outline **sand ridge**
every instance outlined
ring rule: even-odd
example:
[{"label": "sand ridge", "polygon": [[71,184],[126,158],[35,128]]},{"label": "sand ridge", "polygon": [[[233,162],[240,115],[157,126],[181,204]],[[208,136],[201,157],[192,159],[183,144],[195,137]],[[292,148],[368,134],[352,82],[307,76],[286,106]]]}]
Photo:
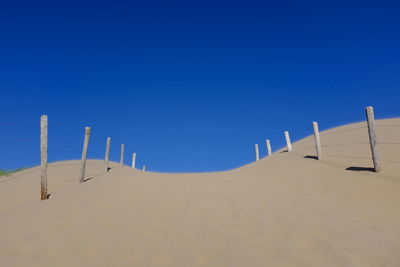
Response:
[{"label": "sand ridge", "polygon": [[398,210],[400,199],[400,119],[377,120],[377,132],[382,161],[382,173],[367,171],[372,165],[365,122],[338,127],[321,133],[323,159],[318,161],[311,158],[315,153],[313,136],[308,137],[293,144],[293,152],[276,151],[272,156],[234,170],[214,173],[170,174],[143,172],[112,162],[110,172],[104,173],[102,161],[88,160],[87,176],[89,181],[78,184],[79,161],[56,162],[49,165],[49,184],[50,200],[39,201],[40,168],[36,167],[9,177],[0,177],[0,258],[3,266],[116,266],[348,266],[400,266],[400,216]]}]

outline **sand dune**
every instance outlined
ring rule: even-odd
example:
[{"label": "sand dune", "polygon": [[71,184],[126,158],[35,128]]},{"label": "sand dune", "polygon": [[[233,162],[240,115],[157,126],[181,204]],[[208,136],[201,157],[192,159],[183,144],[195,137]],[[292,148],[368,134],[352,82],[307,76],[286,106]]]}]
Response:
[{"label": "sand dune", "polygon": [[320,162],[309,157],[315,156],[314,141],[311,136],[293,144],[293,152],[287,153],[280,151],[257,162],[231,171],[195,174],[168,174],[143,172],[113,163],[109,173],[103,172],[103,161],[88,160],[87,176],[89,181],[78,184],[79,161],[58,162],[49,165],[49,184],[50,200],[39,201],[40,171],[37,167],[0,179],[0,257],[2,266],[261,266],[400,266],[400,119],[377,120],[377,132],[382,161],[382,172],[376,174],[367,170],[372,166],[366,123],[353,124],[321,132],[324,159]]}]

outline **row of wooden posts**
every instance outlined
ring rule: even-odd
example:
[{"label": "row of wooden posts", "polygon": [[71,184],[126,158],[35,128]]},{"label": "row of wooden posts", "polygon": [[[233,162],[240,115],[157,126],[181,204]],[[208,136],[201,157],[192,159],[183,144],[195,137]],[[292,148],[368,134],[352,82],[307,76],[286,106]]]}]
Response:
[{"label": "row of wooden posts", "polygon": [[[47,115],[42,115],[41,118],[41,192],[41,199],[44,200],[48,198],[47,187],[48,140],[48,119]],[[365,108],[367,121],[372,158],[375,172],[380,172],[380,160],[376,136],[374,114],[373,107],[370,106]],[[91,127],[85,127],[85,134],[81,160],[81,167],[79,179],[79,183],[84,181],[86,165],[87,153],[91,131]],[[312,122],[313,127],[317,159],[321,160],[322,156],[321,141],[317,122]],[[105,163],[104,167],[106,172],[109,170],[109,158],[111,139],[109,136],[106,143]],[[292,147],[290,139],[289,132],[285,131],[284,133],[288,152],[292,152]],[[266,140],[267,153],[271,156],[272,152],[270,140]],[[123,165],[124,159],[124,143],[121,147],[120,164]],[[256,157],[256,161],[260,160],[258,144],[256,144],[255,147]],[[132,168],[135,168],[136,160],[136,153],[132,153]],[[146,172],[146,166],[143,166],[142,170]]]},{"label": "row of wooden posts", "polygon": [[[378,148],[377,141],[375,126],[374,111],[372,105],[365,108],[368,127],[369,138],[372,158],[374,166],[374,171],[378,173],[381,169],[380,164],[380,156]],[[321,161],[322,155],[321,142],[319,130],[317,122],[312,122],[315,144],[317,159]],[[287,152],[291,152],[293,150],[290,139],[289,132],[285,131],[284,133],[286,142]],[[269,138],[266,141],[267,154],[268,156],[272,154],[271,144]],[[255,144],[256,161],[260,161],[259,149],[258,144]]]},{"label": "row of wooden posts", "polygon": [[[48,150],[48,119],[47,115],[42,115],[40,123],[41,133],[41,196],[41,200],[44,200],[48,198],[47,181]],[[85,133],[81,161],[81,166],[79,178],[79,182],[84,182],[86,166],[87,153],[89,144],[91,129],[90,127],[85,127]],[[112,138],[108,137],[106,143],[106,150],[105,155],[104,168],[106,172],[109,170],[109,157],[110,151],[111,139]],[[120,165],[123,166],[124,164],[124,152],[125,148],[124,144],[121,144]],[[132,168],[135,169],[136,163],[136,153],[132,153]],[[143,172],[147,170],[145,164],[142,169]]]}]

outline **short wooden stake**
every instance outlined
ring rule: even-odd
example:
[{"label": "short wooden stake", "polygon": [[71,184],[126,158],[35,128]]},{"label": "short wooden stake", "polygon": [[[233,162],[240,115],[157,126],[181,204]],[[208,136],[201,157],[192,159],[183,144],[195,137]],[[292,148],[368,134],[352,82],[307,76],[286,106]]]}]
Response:
[{"label": "short wooden stake", "polygon": [[109,167],[109,158],[110,148],[111,138],[109,137],[108,136],[106,145],[105,160],[105,171],[108,171]]},{"label": "short wooden stake", "polygon": [[136,153],[132,153],[132,168],[135,169],[136,161]]},{"label": "short wooden stake", "polygon": [[48,154],[48,119],[47,115],[42,115],[40,124],[41,130],[41,200],[45,200],[48,198],[47,185],[47,176]]},{"label": "short wooden stake", "polygon": [[91,129],[90,127],[85,127],[85,134],[83,147],[82,151],[81,164],[81,169],[80,173],[79,182],[84,182],[85,171],[86,167],[86,163],[87,153],[89,142],[90,137]]},{"label": "short wooden stake", "polygon": [[255,144],[255,149],[256,157],[256,161],[259,161],[259,149],[258,144]]},{"label": "short wooden stake", "polygon": [[372,106],[368,106],[367,108],[366,106],[366,112],[368,128],[370,144],[372,155],[372,156],[374,167],[375,172],[379,172],[381,170],[380,163],[380,157],[377,142],[375,127],[374,113],[373,108]]},{"label": "short wooden stake", "polygon": [[142,171],[145,172],[146,170],[146,165],[143,165]]},{"label": "short wooden stake", "polygon": [[124,144],[121,144],[121,150],[120,161],[120,165],[123,166],[124,162]]},{"label": "short wooden stake", "polygon": [[286,131],[284,132],[287,145],[287,151],[290,152],[292,151],[292,147],[290,139],[289,133],[290,132]]},{"label": "short wooden stake", "polygon": [[313,122],[312,125],[313,125],[314,135],[316,149],[317,157],[318,160],[321,160],[322,155],[321,146],[319,130],[318,124],[317,122]]},{"label": "short wooden stake", "polygon": [[271,146],[270,141],[268,138],[266,141],[266,145],[268,156],[272,154],[272,150]]}]

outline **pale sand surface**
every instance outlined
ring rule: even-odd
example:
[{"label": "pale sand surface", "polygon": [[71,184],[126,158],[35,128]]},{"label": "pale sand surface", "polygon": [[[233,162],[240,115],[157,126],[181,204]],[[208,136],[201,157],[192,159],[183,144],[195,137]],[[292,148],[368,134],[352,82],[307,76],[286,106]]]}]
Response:
[{"label": "pale sand surface", "polygon": [[303,157],[315,154],[313,136],[294,143],[292,153],[276,153],[260,161],[231,171],[212,173],[186,174],[166,174],[136,171],[113,163],[110,173],[103,172],[103,161],[88,160],[87,177],[94,177],[83,184],[78,184],[79,161],[58,162],[49,165],[49,200],[39,201],[40,171],[37,167],[0,179],[0,266],[292,266],[400,266],[400,119],[377,120],[377,131],[382,161],[382,172],[378,174],[367,171],[349,171],[348,167],[372,167],[366,123],[351,124],[321,133],[324,159],[320,161]]}]

